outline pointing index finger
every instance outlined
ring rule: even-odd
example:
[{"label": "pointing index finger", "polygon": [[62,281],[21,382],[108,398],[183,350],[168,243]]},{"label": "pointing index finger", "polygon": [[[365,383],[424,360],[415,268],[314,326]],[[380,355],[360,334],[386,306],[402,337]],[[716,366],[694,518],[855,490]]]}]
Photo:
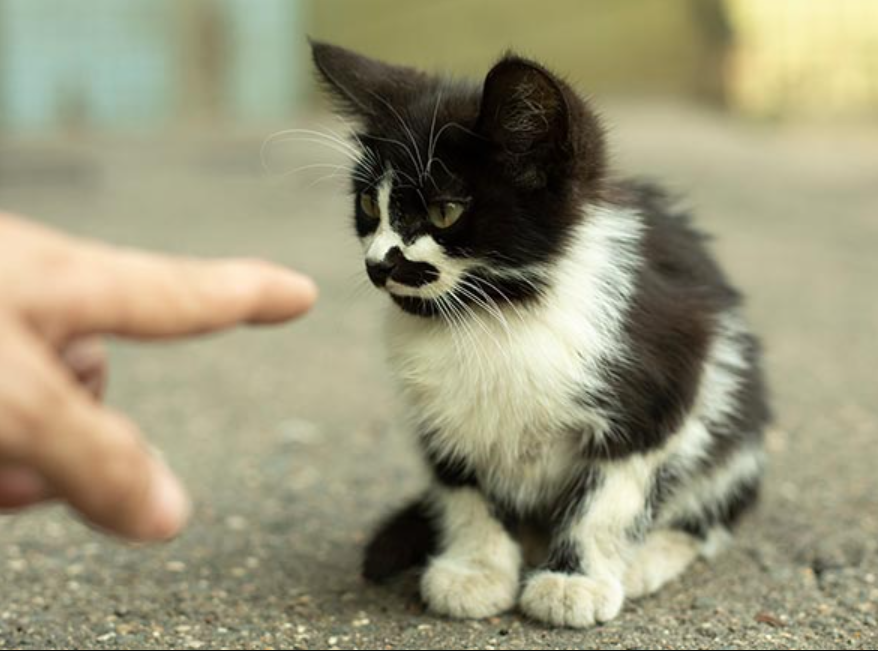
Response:
[{"label": "pointing index finger", "polygon": [[96,246],[81,261],[50,312],[60,319],[57,324],[67,336],[102,332],[137,338],[159,338],[183,336],[221,330],[240,323],[269,324],[285,322],[306,312],[316,299],[317,290],[313,282],[305,276],[262,261],[250,260],[202,261],[174,258]]}]

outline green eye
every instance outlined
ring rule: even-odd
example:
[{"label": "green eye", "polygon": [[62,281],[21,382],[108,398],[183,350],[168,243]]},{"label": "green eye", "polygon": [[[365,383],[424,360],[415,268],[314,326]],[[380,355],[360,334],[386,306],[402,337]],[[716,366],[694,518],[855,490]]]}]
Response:
[{"label": "green eye", "polygon": [[380,219],[380,210],[377,202],[372,195],[364,192],[360,196],[360,206],[365,214],[372,219]]},{"label": "green eye", "polygon": [[464,212],[466,208],[465,204],[457,202],[448,201],[431,204],[428,208],[428,215],[432,224],[436,227],[442,229],[448,228],[457,222]]}]

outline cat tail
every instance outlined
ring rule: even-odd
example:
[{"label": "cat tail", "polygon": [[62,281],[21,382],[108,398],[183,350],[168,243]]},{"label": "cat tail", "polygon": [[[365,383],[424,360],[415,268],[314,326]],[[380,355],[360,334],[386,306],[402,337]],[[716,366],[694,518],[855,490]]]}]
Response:
[{"label": "cat tail", "polygon": [[435,554],[438,544],[438,531],[427,497],[422,496],[384,521],[366,548],[363,566],[363,576],[368,582],[381,583],[410,568],[423,566],[431,555]]}]

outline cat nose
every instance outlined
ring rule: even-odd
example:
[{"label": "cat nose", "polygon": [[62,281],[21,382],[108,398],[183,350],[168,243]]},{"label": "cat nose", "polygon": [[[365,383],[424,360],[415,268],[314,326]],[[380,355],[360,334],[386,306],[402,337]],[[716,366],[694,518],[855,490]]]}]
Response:
[{"label": "cat nose", "polygon": [[367,273],[371,281],[378,287],[383,287],[393,273],[404,259],[402,252],[398,247],[392,247],[381,261],[366,260]]},{"label": "cat nose", "polygon": [[383,287],[394,270],[396,265],[386,260],[383,260],[379,262],[371,262],[367,261],[366,265],[367,273],[372,283],[379,287]]}]

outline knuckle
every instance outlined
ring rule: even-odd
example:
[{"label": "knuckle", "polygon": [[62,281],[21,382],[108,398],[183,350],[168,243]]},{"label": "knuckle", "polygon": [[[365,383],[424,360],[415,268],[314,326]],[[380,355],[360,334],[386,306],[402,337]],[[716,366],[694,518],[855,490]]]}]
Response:
[{"label": "knuckle", "polygon": [[[75,285],[81,277],[81,266],[70,247],[43,247],[34,255],[30,267],[34,282],[31,287],[37,283],[46,284],[44,290],[40,292],[27,292],[31,304],[38,309],[46,306],[49,302],[66,293],[67,288]],[[51,278],[51,283],[42,282]]]},{"label": "knuckle", "polygon": [[49,434],[55,421],[67,408],[69,397],[53,383],[36,377],[32,382],[22,383],[18,391],[3,403],[8,428],[17,434],[22,451],[25,446],[39,445]]}]

